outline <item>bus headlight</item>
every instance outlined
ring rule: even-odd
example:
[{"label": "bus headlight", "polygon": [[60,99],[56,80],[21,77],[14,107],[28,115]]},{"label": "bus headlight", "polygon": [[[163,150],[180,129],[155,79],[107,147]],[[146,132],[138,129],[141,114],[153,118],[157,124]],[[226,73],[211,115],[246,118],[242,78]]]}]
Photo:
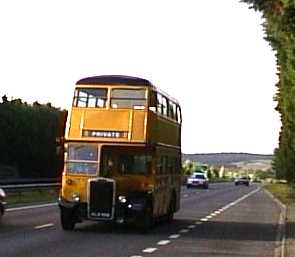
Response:
[{"label": "bus headlight", "polygon": [[80,195],[77,193],[73,193],[72,196],[72,200],[75,202],[80,202]]},{"label": "bus headlight", "polygon": [[122,203],[126,203],[127,201],[126,197],[122,195],[121,194],[118,198],[119,202]]}]

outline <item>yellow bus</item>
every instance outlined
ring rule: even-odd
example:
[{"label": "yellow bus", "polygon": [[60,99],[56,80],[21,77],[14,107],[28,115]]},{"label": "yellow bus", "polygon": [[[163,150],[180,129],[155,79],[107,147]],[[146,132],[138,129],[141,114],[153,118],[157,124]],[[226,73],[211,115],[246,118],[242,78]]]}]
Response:
[{"label": "yellow bus", "polygon": [[181,168],[181,109],[178,102],[145,79],[135,77],[114,75],[105,75],[80,79],[76,84],[71,111],[68,116],[65,138],[65,156],[61,190],[59,200],[62,227],[66,230],[73,230],[76,223],[84,220],[103,221],[110,221],[118,223],[133,223],[145,232],[159,219],[165,219],[171,221],[180,204]]}]

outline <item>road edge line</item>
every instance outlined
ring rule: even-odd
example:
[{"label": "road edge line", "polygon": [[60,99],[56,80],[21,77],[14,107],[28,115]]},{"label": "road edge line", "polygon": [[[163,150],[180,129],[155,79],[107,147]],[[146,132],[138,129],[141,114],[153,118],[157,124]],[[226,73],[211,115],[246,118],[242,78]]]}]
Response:
[{"label": "road edge line", "polygon": [[286,226],[287,210],[287,206],[284,204],[270,192],[263,188],[264,192],[278,205],[281,211],[280,216],[278,222],[278,226],[276,240],[276,246],[274,252],[274,256],[277,257],[283,257],[285,256],[286,236]]},{"label": "road edge line", "polygon": [[26,210],[40,208],[55,206],[59,205],[58,204],[56,201],[55,203],[50,203],[44,204],[34,205],[28,206],[16,207],[8,208],[4,211],[9,212],[19,211]]}]

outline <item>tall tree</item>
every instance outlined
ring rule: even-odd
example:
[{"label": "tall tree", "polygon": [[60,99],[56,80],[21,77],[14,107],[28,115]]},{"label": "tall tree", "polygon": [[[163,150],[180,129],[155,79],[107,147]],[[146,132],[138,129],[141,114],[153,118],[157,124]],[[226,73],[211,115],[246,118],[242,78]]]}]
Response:
[{"label": "tall tree", "polygon": [[0,105],[0,164],[14,167],[18,172],[21,177],[26,178],[47,178],[60,176],[60,171],[62,164],[62,152],[57,152],[57,147],[63,143],[55,138],[62,138],[64,131],[64,126],[67,112],[54,107],[50,104],[43,105],[36,102],[32,105],[28,105],[27,103],[23,103],[21,99],[16,99],[9,101],[6,96],[3,96]]},{"label": "tall tree", "polygon": [[265,21],[263,25],[265,29],[266,39],[269,42],[276,53],[278,69],[279,82],[276,86],[277,88],[277,92],[274,98],[277,103],[276,109],[280,114],[282,125],[279,138],[279,147],[275,152],[275,157],[273,165],[280,177],[284,177],[290,182],[295,182],[295,105],[295,0],[241,0],[251,5],[249,7],[262,12]]}]

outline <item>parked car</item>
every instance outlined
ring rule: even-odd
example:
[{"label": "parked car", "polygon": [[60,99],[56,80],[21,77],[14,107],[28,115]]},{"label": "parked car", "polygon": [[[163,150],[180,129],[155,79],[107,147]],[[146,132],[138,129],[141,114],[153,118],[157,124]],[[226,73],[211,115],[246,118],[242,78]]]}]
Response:
[{"label": "parked car", "polygon": [[243,176],[235,178],[235,181],[234,182],[236,186],[239,185],[244,185],[249,186],[250,184],[250,180],[251,180],[249,176]]},{"label": "parked car", "polygon": [[205,189],[208,189],[209,185],[209,181],[205,173],[194,172],[189,178],[188,176],[187,182],[186,184],[187,188],[196,187],[201,187]]},{"label": "parked car", "polygon": [[0,220],[3,215],[5,210],[5,206],[6,202],[5,201],[6,195],[3,189],[0,188]]}]

